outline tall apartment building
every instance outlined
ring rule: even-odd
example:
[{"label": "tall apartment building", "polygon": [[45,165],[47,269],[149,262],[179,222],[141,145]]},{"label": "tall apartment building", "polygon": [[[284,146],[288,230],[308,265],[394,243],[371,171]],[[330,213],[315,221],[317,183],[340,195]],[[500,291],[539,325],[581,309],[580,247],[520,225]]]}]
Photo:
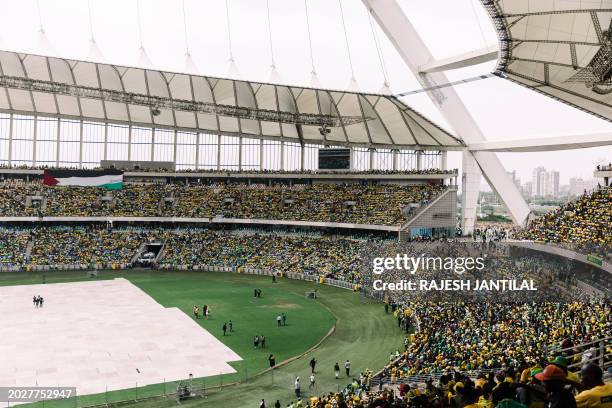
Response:
[{"label": "tall apartment building", "polygon": [[547,171],[544,167],[540,166],[533,170],[532,177],[532,189],[533,196],[544,197],[557,197],[559,194],[559,171]]}]

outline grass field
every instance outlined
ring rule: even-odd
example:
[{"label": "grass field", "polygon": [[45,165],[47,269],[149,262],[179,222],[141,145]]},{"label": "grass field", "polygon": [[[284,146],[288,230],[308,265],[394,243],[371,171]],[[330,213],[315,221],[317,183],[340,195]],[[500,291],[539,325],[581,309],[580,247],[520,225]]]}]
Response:
[{"label": "grass field", "polygon": [[[198,323],[239,354],[245,360],[232,364],[238,373],[194,380],[196,386],[210,387],[235,382],[241,383],[228,387],[210,389],[207,398],[196,399],[183,404],[198,406],[256,407],[262,397],[271,404],[278,398],[285,407],[292,396],[292,386],[295,375],[299,375],[303,383],[302,391],[308,391],[307,386],[309,373],[308,362],[312,355],[318,360],[317,377],[318,389],[311,391],[318,394],[336,390],[344,386],[350,379],[334,380],[333,365],[337,360],[341,365],[346,358],[351,360],[352,372],[357,374],[366,368],[377,369],[384,364],[390,352],[401,346],[401,336],[391,318],[385,316],[380,305],[362,301],[359,295],[345,290],[298,281],[282,280],[272,284],[270,277],[263,277],[223,273],[123,271],[101,272],[96,279],[126,278],[145,291],[158,302],[167,307],[178,307],[190,316],[193,305],[209,304],[212,311],[210,320],[199,319]],[[162,397],[151,399],[147,397],[175,391],[177,384],[161,384],[88,396],[79,396],[77,400],[61,404],[47,403],[48,407],[85,406],[131,400],[140,400],[128,405],[136,407],[163,407],[176,405],[175,399]],[[271,372],[256,375],[268,367],[267,355],[274,353],[277,363],[303,353],[321,340],[336,323],[336,329],[333,334],[307,355]],[[42,283],[41,274],[27,274],[0,275],[0,285],[33,284]],[[56,272],[44,274],[47,283],[89,280],[83,272]],[[251,338],[256,334],[265,334],[267,346],[266,350],[254,349]],[[221,330],[222,323],[230,319],[234,322],[234,333],[224,337]],[[278,328],[275,319],[280,311],[288,315],[288,326]],[[305,298],[304,293],[316,287],[322,296],[316,301]],[[252,293],[255,288],[263,289],[263,298],[255,299]]]}]

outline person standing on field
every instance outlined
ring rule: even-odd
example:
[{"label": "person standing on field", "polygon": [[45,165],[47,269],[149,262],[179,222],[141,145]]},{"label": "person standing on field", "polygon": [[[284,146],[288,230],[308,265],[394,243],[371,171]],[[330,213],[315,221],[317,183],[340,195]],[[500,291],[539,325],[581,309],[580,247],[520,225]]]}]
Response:
[{"label": "person standing on field", "polygon": [[299,376],[297,376],[294,383],[294,389],[296,397],[299,398],[301,397],[300,382]]},{"label": "person standing on field", "polygon": [[340,368],[340,367],[338,362],[336,362],[334,366],[334,368],[335,378],[337,379],[339,378]]},{"label": "person standing on field", "polygon": [[311,369],[311,373],[315,373],[316,361],[317,360],[313,357],[310,361],[309,364]]},{"label": "person standing on field", "polygon": [[270,368],[274,368],[275,364],[275,359],[273,355],[274,354],[270,354],[268,358]]}]

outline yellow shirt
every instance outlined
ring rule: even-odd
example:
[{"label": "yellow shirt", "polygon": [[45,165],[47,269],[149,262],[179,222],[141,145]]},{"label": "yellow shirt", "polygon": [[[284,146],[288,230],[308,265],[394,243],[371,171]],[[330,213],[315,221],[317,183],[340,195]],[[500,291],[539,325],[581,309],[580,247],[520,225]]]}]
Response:
[{"label": "yellow shirt", "polygon": [[477,404],[478,408],[493,408],[493,403],[492,401],[487,399],[482,396],[480,396]]},{"label": "yellow shirt", "polygon": [[574,381],[572,382],[580,383],[580,379],[577,373],[576,373],[569,371],[568,370],[567,376],[567,380]]},{"label": "yellow shirt", "polygon": [[612,408],[612,384],[604,384],[606,385],[597,386],[588,390],[586,390],[580,393],[575,397],[578,408],[589,408],[593,407],[602,408]]}]

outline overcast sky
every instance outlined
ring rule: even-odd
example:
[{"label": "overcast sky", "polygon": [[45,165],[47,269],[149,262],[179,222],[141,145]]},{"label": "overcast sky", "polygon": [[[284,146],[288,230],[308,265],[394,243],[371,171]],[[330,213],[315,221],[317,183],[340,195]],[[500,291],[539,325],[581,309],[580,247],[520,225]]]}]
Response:
[{"label": "overcast sky", "polygon": [[[186,66],[185,54],[187,41],[195,68],[199,74],[301,85],[311,85],[311,61],[304,0],[227,0],[231,38],[230,47],[225,0],[142,0],[33,0],[0,0],[0,49],[12,50],[134,66],[144,66],[173,71],[193,70],[194,66]],[[497,140],[612,131],[612,124],[502,79],[492,78],[458,86],[457,90],[489,140]],[[398,0],[437,59],[498,43],[493,27],[478,0]],[[348,89],[351,73],[338,0],[307,0],[314,64],[321,87],[335,89]],[[351,59],[358,86],[363,91],[378,92],[383,85],[384,77],[367,11],[360,0],[341,0],[345,19]],[[561,183],[574,176],[590,178],[596,161],[612,161],[612,147],[545,153],[506,153],[499,156],[508,170],[516,170],[523,181],[530,179],[532,169],[538,165],[561,171]],[[395,93],[419,88],[419,84],[379,28],[373,22],[391,89]],[[404,97],[405,102],[444,127],[449,127],[425,94]],[[447,73],[452,81],[493,71],[495,62]],[[271,76],[270,34],[268,30],[267,3],[270,11],[272,46],[277,72]],[[460,153],[450,153],[449,166],[460,166]],[[234,68],[229,65],[230,48],[235,61]],[[98,49],[92,50],[92,32]],[[141,42],[146,52],[146,58],[140,51]],[[40,35],[41,22],[46,36]]]}]

